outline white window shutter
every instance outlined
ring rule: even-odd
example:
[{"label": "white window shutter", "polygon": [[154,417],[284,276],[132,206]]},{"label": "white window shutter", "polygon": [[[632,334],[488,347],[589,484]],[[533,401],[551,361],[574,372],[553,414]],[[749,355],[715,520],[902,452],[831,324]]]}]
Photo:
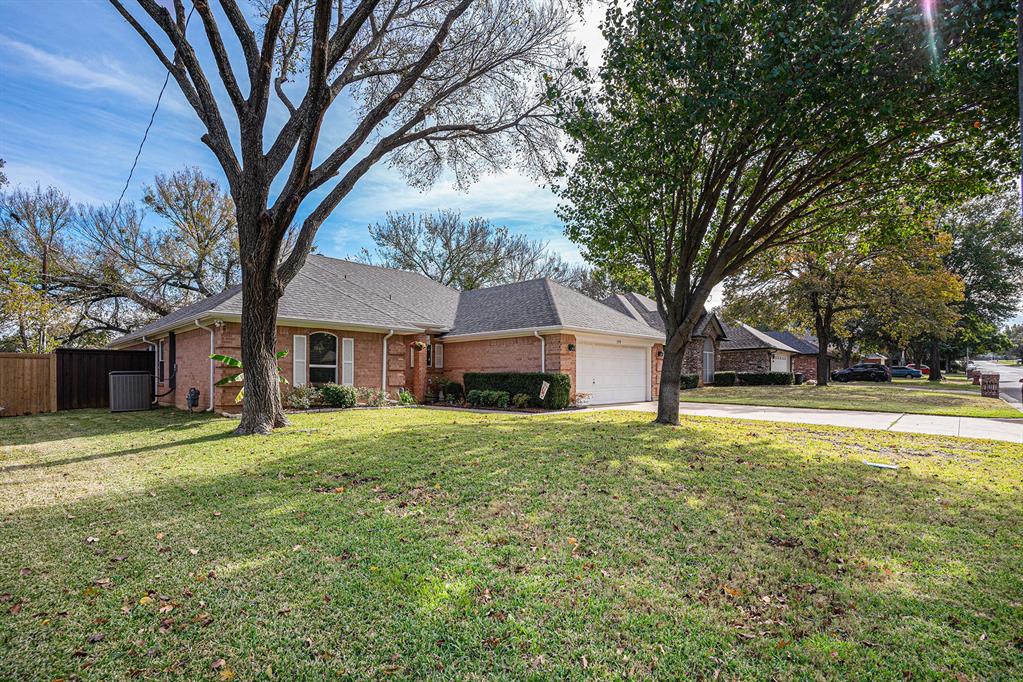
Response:
[{"label": "white window shutter", "polygon": [[342,338],[342,360],[341,383],[344,385],[354,386],[354,339],[350,338]]},{"label": "white window shutter", "polygon": [[414,348],[410,348],[410,367],[414,368],[415,364],[415,348],[413,347]]},{"label": "white window shutter", "polygon": [[307,376],[307,337],[304,335],[293,335],[293,385],[297,387],[305,385]]},{"label": "white window shutter", "polygon": [[444,348],[443,344],[434,344],[433,349],[433,364],[434,368],[438,369],[442,369],[444,365],[443,366],[444,357],[443,352]]}]

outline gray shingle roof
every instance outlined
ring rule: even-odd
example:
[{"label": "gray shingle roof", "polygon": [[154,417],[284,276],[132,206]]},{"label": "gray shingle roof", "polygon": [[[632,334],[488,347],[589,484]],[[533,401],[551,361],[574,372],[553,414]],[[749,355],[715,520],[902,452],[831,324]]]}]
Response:
[{"label": "gray shingle roof", "polygon": [[[279,305],[278,315],[280,319],[408,331],[421,329],[450,334],[474,334],[541,327],[562,327],[659,338],[662,333],[644,322],[552,281],[541,279],[460,293],[419,274],[312,254],[298,274],[287,287]],[[146,335],[158,334],[188,325],[197,319],[240,316],[242,309],[241,286],[235,286],[213,296],[180,309],[132,333],[115,340],[111,345],[120,346],[136,342]]]},{"label": "gray shingle roof", "polygon": [[[667,330],[658,310],[656,301],[644,295],[634,292],[628,292],[623,294],[615,294],[603,299],[603,303],[629,316],[643,321],[663,334]],[[705,309],[693,330],[693,336],[703,336],[708,325],[715,321],[720,322],[714,313],[708,313]],[[721,331],[725,331],[723,323]]]},{"label": "gray shingle roof", "polygon": [[726,340],[721,342],[720,351],[755,350],[759,349],[770,350],[776,350],[799,353],[796,349],[777,339],[771,337],[766,332],[761,332],[750,326],[740,322],[736,324],[725,324]]},{"label": "gray shingle roof", "polygon": [[807,334],[797,334],[787,331],[766,331],[765,334],[776,340],[781,342],[794,349],[800,354],[815,355],[819,352],[817,339],[811,335]]},{"label": "gray shingle roof", "polygon": [[574,290],[547,279],[538,279],[522,282],[462,292],[454,325],[448,336],[494,333],[502,331],[546,327],[561,327],[660,338],[661,333],[647,324],[603,303],[594,300]]},{"label": "gray shingle roof", "polygon": [[[421,329],[447,329],[453,324],[459,295],[457,291],[418,274],[311,254],[303,267],[286,288],[279,305],[278,314],[279,319],[406,330]],[[122,345],[139,340],[144,335],[160,333],[191,323],[195,319],[221,315],[230,317],[240,316],[242,309],[241,286],[235,286],[213,296],[180,309],[132,333],[115,340],[112,345]]]}]

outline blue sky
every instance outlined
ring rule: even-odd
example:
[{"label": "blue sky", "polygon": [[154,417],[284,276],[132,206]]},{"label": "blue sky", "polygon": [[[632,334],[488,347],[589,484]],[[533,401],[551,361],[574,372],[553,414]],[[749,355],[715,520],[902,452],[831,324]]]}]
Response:
[{"label": "blue sky", "polygon": [[[80,202],[107,203],[117,200],[166,73],[149,50],[106,0],[0,0],[0,157],[7,161],[5,172],[14,185],[55,185]],[[407,185],[398,171],[378,163],[319,230],[315,247],[326,255],[347,256],[370,244],[366,225],[383,219],[387,211],[432,211],[449,208],[484,217],[530,237],[544,240],[571,262],[581,260],[577,247],[564,237],[562,225],[555,215],[556,197],[532,179],[516,172],[486,177],[464,192],[443,181],[424,193]],[[136,201],[155,174],[197,165],[209,175],[223,179],[215,158],[199,140],[204,129],[171,80],[125,198]],[[321,146],[348,135],[350,120],[347,116],[336,116],[326,125]],[[201,43],[201,23],[194,16],[189,31]],[[310,211],[315,195],[303,207]],[[285,111],[277,111],[278,122]]]}]

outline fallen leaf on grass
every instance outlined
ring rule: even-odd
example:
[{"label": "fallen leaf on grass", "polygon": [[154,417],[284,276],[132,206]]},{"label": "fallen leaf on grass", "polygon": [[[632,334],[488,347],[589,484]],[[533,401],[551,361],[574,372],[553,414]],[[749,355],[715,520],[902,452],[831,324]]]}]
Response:
[{"label": "fallen leaf on grass", "polygon": [[90,635],[87,639],[87,643],[93,644],[101,642],[105,639],[105,635],[101,633],[95,633]]},{"label": "fallen leaf on grass", "polygon": [[146,605],[150,603],[152,603],[153,600],[151,596],[147,595],[142,597],[139,601],[139,605]]},{"label": "fallen leaf on grass", "polygon": [[226,668],[226,662],[224,658],[220,658],[213,661],[211,665],[212,669],[216,671],[216,670],[220,670]]},{"label": "fallen leaf on grass", "polygon": [[154,537],[158,540],[163,540],[165,537],[165,533],[163,532],[158,532]]},{"label": "fallen leaf on grass", "polygon": [[95,537],[91,536],[90,536],[86,538],[86,543],[89,544],[93,544],[99,541],[99,539]]},{"label": "fallen leaf on grass", "polygon": [[24,567],[25,568],[21,568],[19,572],[22,577],[27,576],[31,574],[31,569]]},{"label": "fallen leaf on grass", "polygon": [[190,554],[193,555],[193,556],[198,554],[199,552],[199,550],[194,548],[190,548],[189,551]]}]

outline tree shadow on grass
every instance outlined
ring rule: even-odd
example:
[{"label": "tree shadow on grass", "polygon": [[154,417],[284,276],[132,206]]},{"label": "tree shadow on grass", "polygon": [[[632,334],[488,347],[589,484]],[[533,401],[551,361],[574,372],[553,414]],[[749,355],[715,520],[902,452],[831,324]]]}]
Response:
[{"label": "tree shadow on grass", "polygon": [[112,437],[139,432],[182,433],[198,427],[215,416],[205,413],[190,413],[173,408],[162,407],[147,411],[114,413],[100,409],[67,410],[54,413],[0,419],[0,446],[17,446],[41,444],[77,438],[99,438]]},{"label": "tree shadow on grass", "polygon": [[[408,413],[385,418],[342,414],[296,420],[296,426],[269,438],[236,440],[266,454],[241,462],[215,442],[231,425],[208,422],[206,435],[183,453],[140,449],[143,460],[177,467],[148,492],[87,497],[75,503],[24,506],[4,529],[29,575],[9,555],[0,559],[0,591],[29,602],[18,617],[0,620],[0,641],[11,654],[0,676],[112,676],[128,670],[207,675],[212,661],[223,657],[243,679],[260,674],[266,665],[293,677],[344,673],[356,677],[713,675],[715,671],[747,677],[943,675],[1012,676],[1023,664],[1012,640],[1023,624],[1011,601],[1022,587],[1015,568],[1022,537],[1014,521],[1023,505],[1019,490],[984,484],[985,469],[1008,464],[963,451],[952,454],[976,479],[942,476],[939,459],[911,453],[898,473],[866,469],[844,432],[813,427],[785,431],[775,425],[690,419],[674,430],[648,424],[645,415],[594,414],[538,420],[470,415]],[[28,614],[69,612],[55,628]],[[886,436],[856,446],[884,448]],[[202,461],[206,475],[195,475],[191,465]],[[85,643],[99,629],[104,641]]]}]

